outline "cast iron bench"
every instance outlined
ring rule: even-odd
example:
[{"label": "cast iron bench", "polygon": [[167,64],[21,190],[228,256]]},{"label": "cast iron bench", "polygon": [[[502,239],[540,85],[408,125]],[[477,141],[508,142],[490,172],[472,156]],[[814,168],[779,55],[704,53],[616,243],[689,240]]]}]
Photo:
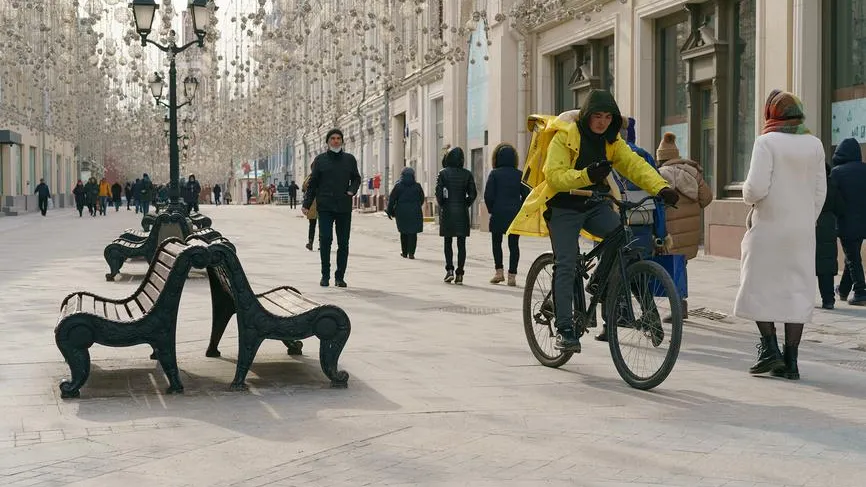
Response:
[{"label": "cast iron bench", "polygon": [[[210,218],[199,213],[194,213],[190,215],[183,214],[188,218],[192,226],[200,229],[207,228],[212,226],[212,221]],[[141,224],[144,231],[148,233],[161,213],[155,214],[149,213],[142,218]]]},{"label": "cast iron bench", "polygon": [[90,372],[90,358],[89,349],[94,343],[117,348],[150,343],[170,384],[166,393],[183,392],[183,386],[180,380],[176,360],[176,329],[178,309],[182,291],[191,267],[204,268],[209,264],[209,251],[205,245],[190,245],[177,238],[168,238],[159,248],[142,283],[130,297],[118,300],[98,296],[88,292],[77,292],[69,295],[62,302],[60,315],[55,331],[55,341],[70,369],[71,379],[60,383],[61,398],[79,397],[81,388],[87,380]]},{"label": "cast iron bench", "polygon": [[302,347],[301,340],[315,335],[320,341],[320,366],[333,387],[346,387],[349,376],[347,372],[338,369],[338,359],[349,337],[351,327],[348,315],[338,306],[320,304],[305,297],[295,288],[284,286],[259,294],[254,294],[236,254],[224,244],[217,243],[209,246],[212,264],[207,268],[212,298],[213,320],[210,343],[206,353],[207,357],[220,357],[218,346],[230,318],[236,313],[239,332],[239,346],[236,373],[231,385],[232,390],[246,390],[245,379],[263,339],[281,340],[287,346],[289,355],[300,355]]},{"label": "cast iron bench", "polygon": [[109,272],[105,276],[107,281],[113,281],[127,259],[143,257],[150,263],[160,243],[162,225],[175,225],[177,231],[174,236],[185,236],[192,233],[188,219],[183,214],[161,213],[156,219],[152,229],[143,240],[133,241],[125,239],[123,235],[107,245],[104,251],[104,257],[109,267]]},{"label": "cast iron bench", "polygon": [[150,232],[146,232],[140,231],[133,229],[127,229],[117,238],[132,242],[140,242],[146,240]]}]

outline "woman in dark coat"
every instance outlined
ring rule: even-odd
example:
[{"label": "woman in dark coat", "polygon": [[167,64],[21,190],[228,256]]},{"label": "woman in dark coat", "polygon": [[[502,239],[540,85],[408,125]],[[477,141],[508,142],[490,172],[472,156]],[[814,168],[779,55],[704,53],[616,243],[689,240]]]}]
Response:
[{"label": "woman in dark coat", "polygon": [[[448,283],[462,284],[466,257],[466,239],[470,233],[470,222],[469,209],[477,196],[477,190],[472,173],[463,167],[465,162],[464,152],[461,148],[456,147],[447,152],[443,158],[442,164],[443,168],[438,174],[436,188],[436,198],[439,206],[440,218],[440,236],[444,237],[444,250],[446,262],[446,274],[444,281]],[[452,240],[457,237],[458,257],[456,272],[453,263],[453,251]]]},{"label": "woman in dark coat", "polygon": [[99,185],[95,177],[91,177],[85,185],[85,201],[88,208],[91,216],[96,217],[96,207],[98,200],[99,189]]},{"label": "woman in dark coat", "polygon": [[[496,284],[505,281],[503,262],[502,242],[503,236],[520,209],[524,200],[529,192],[529,188],[522,183],[522,174],[517,168],[518,156],[514,147],[506,143],[502,143],[494,149],[492,157],[493,170],[489,174],[484,193],[484,201],[490,216],[489,228],[491,233],[493,253],[495,265],[495,275],[489,282]],[[516,276],[519,259],[519,235],[513,234],[508,236],[509,257],[508,286],[516,286]]]},{"label": "woman in dark coat", "polygon": [[413,259],[417,245],[417,234],[423,232],[423,216],[422,209],[425,199],[423,189],[420,184],[416,182],[414,168],[407,167],[402,170],[400,179],[394,187],[389,197],[387,212],[388,218],[396,218],[396,223],[401,239],[401,254],[403,258]]},{"label": "woman in dark coat", "polygon": [[79,213],[79,216],[82,217],[86,199],[86,195],[85,188],[81,180],[78,180],[76,185],[73,191],[76,207]]},{"label": "woman in dark coat", "polygon": [[[844,210],[844,203],[838,190],[832,185],[828,184],[826,199],[816,223],[816,274],[818,278],[818,285],[822,300],[822,309],[834,309],[835,302],[834,279],[838,272],[837,223],[837,217],[841,215]],[[827,164],[826,168],[828,180],[831,168]]]}]

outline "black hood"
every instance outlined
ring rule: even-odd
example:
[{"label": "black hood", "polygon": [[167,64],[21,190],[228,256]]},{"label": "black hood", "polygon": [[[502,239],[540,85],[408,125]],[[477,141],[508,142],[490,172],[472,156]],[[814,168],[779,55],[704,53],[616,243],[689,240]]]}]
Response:
[{"label": "black hood", "polygon": [[463,167],[465,162],[465,158],[463,150],[459,147],[455,147],[447,152],[443,158],[442,163],[442,167]]},{"label": "black hood", "polygon": [[589,119],[591,114],[600,112],[611,113],[612,117],[612,122],[608,128],[602,136],[608,143],[613,143],[616,139],[619,133],[623,123],[620,111],[613,96],[609,91],[595,89],[590,91],[580,109],[580,118],[578,121],[578,126],[581,131],[582,135],[588,135],[593,133],[589,127]]},{"label": "black hood", "polygon": [[862,158],[860,145],[855,138],[846,138],[837,147],[833,156],[832,160],[834,167],[851,162],[860,162]]}]

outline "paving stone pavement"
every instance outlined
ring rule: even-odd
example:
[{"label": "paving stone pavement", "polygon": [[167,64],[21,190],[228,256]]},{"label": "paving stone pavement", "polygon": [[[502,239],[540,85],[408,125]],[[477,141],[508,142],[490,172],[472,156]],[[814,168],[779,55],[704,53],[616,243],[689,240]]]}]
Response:
[{"label": "paving stone pavement", "polygon": [[[204,358],[211,323],[208,287],[204,273],[194,273],[185,289],[179,316],[178,359],[187,393],[176,397],[162,394],[167,382],[146,346],[118,349],[94,346],[92,374],[79,400],[60,400],[57,384],[69,374],[51,334],[62,298],[71,291],[83,289],[110,297],[129,296],[147,270],[144,262],[126,263],[117,282],[104,281],[103,247],[123,229],[138,226],[134,213],[122,211],[97,218],[79,218],[68,210],[0,219],[0,481],[0,486],[114,486],[119,485],[206,486],[410,485],[513,486],[862,486],[866,477],[866,353],[866,310],[844,306],[835,312],[818,311],[801,350],[801,382],[749,377],[746,371],[754,357],[754,326],[730,317],[712,320],[696,316],[688,322],[679,361],[667,381],[651,393],[631,389],[616,375],[606,345],[586,340],[583,352],[558,371],[539,366],[527,349],[520,316],[522,290],[487,284],[492,271],[488,234],[472,234],[465,287],[442,285],[441,241],[431,225],[420,239],[417,261],[402,260],[393,223],[380,215],[354,215],[348,289],[318,288],[318,253],[305,251],[306,219],[285,207],[201,207],[234,244],[256,291],[289,283],[319,301],[340,304],[352,318],[353,330],[340,364],[351,376],[348,389],[330,389],[319,367],[314,338],[308,341],[303,358],[289,358],[279,343],[265,342],[250,373],[248,394],[226,390],[233,375],[237,332],[229,324],[220,359]],[[690,262],[691,307],[728,313],[737,284],[738,262],[702,256]],[[523,239],[521,271],[548,245],[544,240]]]}]

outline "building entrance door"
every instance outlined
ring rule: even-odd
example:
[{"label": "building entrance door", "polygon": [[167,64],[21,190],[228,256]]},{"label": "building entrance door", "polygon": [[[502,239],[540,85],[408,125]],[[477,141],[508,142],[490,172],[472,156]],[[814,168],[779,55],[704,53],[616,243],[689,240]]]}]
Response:
[{"label": "building entrance door", "polygon": [[[715,195],[715,152],[716,138],[715,115],[716,106],[713,96],[713,89],[711,83],[704,83],[698,87],[700,132],[699,148],[698,152],[699,162],[702,166],[704,179]],[[701,230],[700,242],[702,246],[704,242],[704,213],[701,212]]]}]

